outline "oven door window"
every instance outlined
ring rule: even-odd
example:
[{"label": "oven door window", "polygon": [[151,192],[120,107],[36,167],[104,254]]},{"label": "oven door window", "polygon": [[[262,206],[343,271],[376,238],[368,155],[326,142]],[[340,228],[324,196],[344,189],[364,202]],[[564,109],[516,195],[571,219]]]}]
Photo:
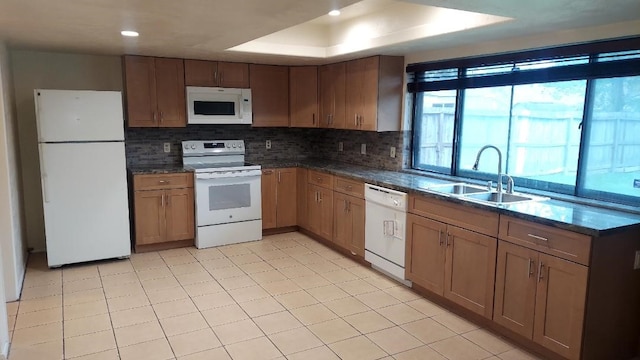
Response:
[{"label": "oven door window", "polygon": [[209,186],[209,210],[211,211],[246,208],[251,206],[251,193],[250,184],[234,184],[230,185]]},{"label": "oven door window", "polygon": [[205,115],[209,116],[214,115],[223,115],[234,116],[236,115],[235,106],[235,102],[231,101],[199,101],[197,100],[193,102],[194,112],[195,115]]}]

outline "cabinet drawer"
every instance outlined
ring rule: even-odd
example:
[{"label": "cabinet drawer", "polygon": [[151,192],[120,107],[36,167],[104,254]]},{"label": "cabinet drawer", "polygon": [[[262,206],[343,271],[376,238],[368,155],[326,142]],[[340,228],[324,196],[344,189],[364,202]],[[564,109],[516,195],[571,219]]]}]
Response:
[{"label": "cabinet drawer", "polygon": [[359,181],[352,180],[336,176],[334,178],[334,190],[345,194],[354,196],[360,198],[364,198],[364,183]]},{"label": "cabinet drawer", "polygon": [[589,264],[590,251],[591,247],[591,239],[589,236],[526,221],[503,215],[500,217],[499,238],[501,239],[533,249],[571,261],[585,265]]},{"label": "cabinet drawer", "polygon": [[454,225],[490,236],[496,237],[498,233],[499,215],[491,212],[449,202],[415,195],[410,195],[409,200],[409,212]]},{"label": "cabinet drawer", "polygon": [[333,176],[330,174],[320,172],[312,170],[309,170],[307,175],[308,183],[317,185],[325,188],[332,189],[333,182],[332,181]]},{"label": "cabinet drawer", "polygon": [[134,185],[133,186],[134,190],[154,190],[161,189],[184,188],[191,188],[194,186],[192,173],[174,173],[170,174],[160,174],[138,175],[134,175],[133,180]]}]

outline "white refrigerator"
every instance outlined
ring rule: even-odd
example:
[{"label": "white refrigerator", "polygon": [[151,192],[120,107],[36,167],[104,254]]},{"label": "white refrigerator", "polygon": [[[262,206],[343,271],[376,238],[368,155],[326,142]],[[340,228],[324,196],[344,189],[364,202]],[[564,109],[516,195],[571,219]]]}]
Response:
[{"label": "white refrigerator", "polygon": [[52,267],[96,260],[127,257],[131,254],[127,180],[124,138],[124,125],[121,93],[116,91],[37,90],[33,91],[35,99],[46,241],[48,265]]}]

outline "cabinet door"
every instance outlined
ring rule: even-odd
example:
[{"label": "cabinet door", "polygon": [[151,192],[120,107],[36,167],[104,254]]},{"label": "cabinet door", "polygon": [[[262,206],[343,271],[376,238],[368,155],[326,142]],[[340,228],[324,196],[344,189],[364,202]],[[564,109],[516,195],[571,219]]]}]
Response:
[{"label": "cabinet door", "polygon": [[194,199],[193,188],[185,188],[183,189],[177,189],[165,190],[166,196],[165,204],[166,228],[166,241],[173,241],[194,239],[195,226],[194,215]]},{"label": "cabinet door", "polygon": [[253,121],[252,126],[257,127],[285,127],[289,126],[289,79],[288,67],[284,66],[278,66],[251,64],[250,67],[251,80]]},{"label": "cabinet door", "polygon": [[319,195],[320,218],[319,229],[318,235],[322,236],[324,239],[331,240],[333,236],[333,191],[326,188],[318,187]]},{"label": "cabinet door", "polygon": [[156,82],[156,94],[158,113],[158,127],[186,127],[186,107],[184,77],[184,65],[182,59],[155,58]]},{"label": "cabinet door", "polygon": [[307,185],[306,200],[306,214],[307,218],[306,220],[307,228],[311,231],[317,234],[320,234],[321,214],[322,214],[321,207],[319,199],[320,193],[321,188],[316,185],[309,184]]},{"label": "cabinet door", "polygon": [[333,205],[333,212],[334,222],[333,237],[332,239],[334,243],[346,249],[348,248],[349,239],[352,232],[352,220],[350,215],[348,212],[349,198],[347,195],[336,192],[334,192]]},{"label": "cabinet door", "polygon": [[340,129],[345,128],[345,104],[346,66],[344,62],[340,63],[325,65],[318,68],[319,89],[319,127],[334,128]]},{"label": "cabinet door", "polygon": [[261,178],[262,222],[262,228],[266,229],[277,228],[277,204],[276,195],[277,191],[276,174],[276,170],[263,170]]},{"label": "cabinet door", "polygon": [[365,90],[363,87],[364,85],[364,70],[361,59],[359,60],[354,60],[346,62],[346,71],[345,80],[346,78],[345,107],[346,111],[345,116],[345,128],[350,129],[358,129],[359,121],[359,117],[363,110],[363,106],[364,106],[362,94]]},{"label": "cabinet door", "polygon": [[165,221],[165,194],[164,190],[156,190],[152,191],[138,191],[134,192],[135,226],[135,232],[136,236],[135,245],[143,245],[163,242],[165,238],[165,232],[166,228]]},{"label": "cabinet door", "polygon": [[277,216],[276,225],[279,227],[295,226],[297,221],[297,209],[296,205],[297,193],[297,185],[296,168],[287,168],[277,170],[277,188],[276,192]]},{"label": "cabinet door", "polygon": [[297,190],[296,188],[297,196],[297,225],[305,229],[308,229],[307,218],[307,170],[303,168],[296,168],[297,184]]},{"label": "cabinet door", "polygon": [[360,80],[362,81],[361,87],[362,91],[361,95],[362,99],[362,108],[359,121],[358,129],[373,131],[377,130],[378,102],[378,86],[380,57],[374,57],[361,59],[361,70],[362,76]]},{"label": "cabinet door", "polygon": [[425,288],[437,294],[442,295],[444,286],[445,248],[446,225],[442,223],[411,214],[407,214],[407,221],[406,243],[405,266],[405,274],[408,279]]},{"label": "cabinet door", "polygon": [[219,85],[220,87],[235,88],[249,88],[250,81],[249,80],[249,65],[245,63],[218,62],[218,73]]},{"label": "cabinet door", "polygon": [[347,239],[348,249],[354,254],[364,257],[365,245],[365,201],[362,199],[348,196],[349,200],[348,207],[348,217],[351,222],[351,231]]},{"label": "cabinet door", "polygon": [[534,324],[533,340],[545,347],[569,359],[579,359],[584,317],[588,271],[587,267],[552,256],[540,253],[539,257]]},{"label": "cabinet door", "polygon": [[127,122],[129,127],[157,127],[157,114],[155,113],[157,108],[156,97],[156,89],[154,59],[152,57],[130,56],[124,56],[125,89],[126,97]]},{"label": "cabinet door", "polygon": [[210,87],[217,86],[217,67],[218,63],[214,61],[194,60],[186,59],[184,60],[185,74],[185,86],[193,86]]},{"label": "cabinet door", "polygon": [[488,318],[492,319],[494,292],[497,245],[497,239],[449,225],[447,229],[446,243],[445,278],[444,296],[464,307]]},{"label": "cabinet door", "polygon": [[531,339],[533,335],[533,328],[536,288],[536,266],[538,262],[538,252],[503,241],[499,241],[497,260],[495,296],[495,300],[493,320],[497,323],[525,337]]},{"label": "cabinet door", "polygon": [[316,66],[296,66],[290,68],[289,76],[290,86],[289,97],[290,95],[290,127],[319,127],[318,104],[318,75]]}]

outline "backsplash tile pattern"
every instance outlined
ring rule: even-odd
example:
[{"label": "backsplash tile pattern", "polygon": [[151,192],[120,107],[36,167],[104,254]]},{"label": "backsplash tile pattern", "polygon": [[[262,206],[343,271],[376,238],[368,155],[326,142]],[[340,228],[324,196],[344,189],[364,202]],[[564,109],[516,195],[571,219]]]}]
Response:
[{"label": "backsplash tile pattern", "polygon": [[[246,160],[252,162],[312,158],[327,159],[389,170],[398,170],[407,165],[409,147],[410,142],[409,132],[389,132],[381,133],[345,130],[284,128],[254,128],[244,125],[224,125],[220,126],[204,125],[190,125],[185,128],[128,128],[125,132],[125,146],[128,166],[162,165],[181,165],[181,144],[182,140],[209,140],[244,139],[247,151]],[[162,152],[165,141],[171,143],[171,151],[167,153]],[[390,158],[389,153],[391,146],[395,146],[397,153],[396,158]],[[367,147],[366,155],[360,155],[360,147],[364,142]],[[265,140],[271,140],[272,148],[267,150],[265,146]],[[338,153],[338,144],[341,140],[343,144],[343,151]]]}]

